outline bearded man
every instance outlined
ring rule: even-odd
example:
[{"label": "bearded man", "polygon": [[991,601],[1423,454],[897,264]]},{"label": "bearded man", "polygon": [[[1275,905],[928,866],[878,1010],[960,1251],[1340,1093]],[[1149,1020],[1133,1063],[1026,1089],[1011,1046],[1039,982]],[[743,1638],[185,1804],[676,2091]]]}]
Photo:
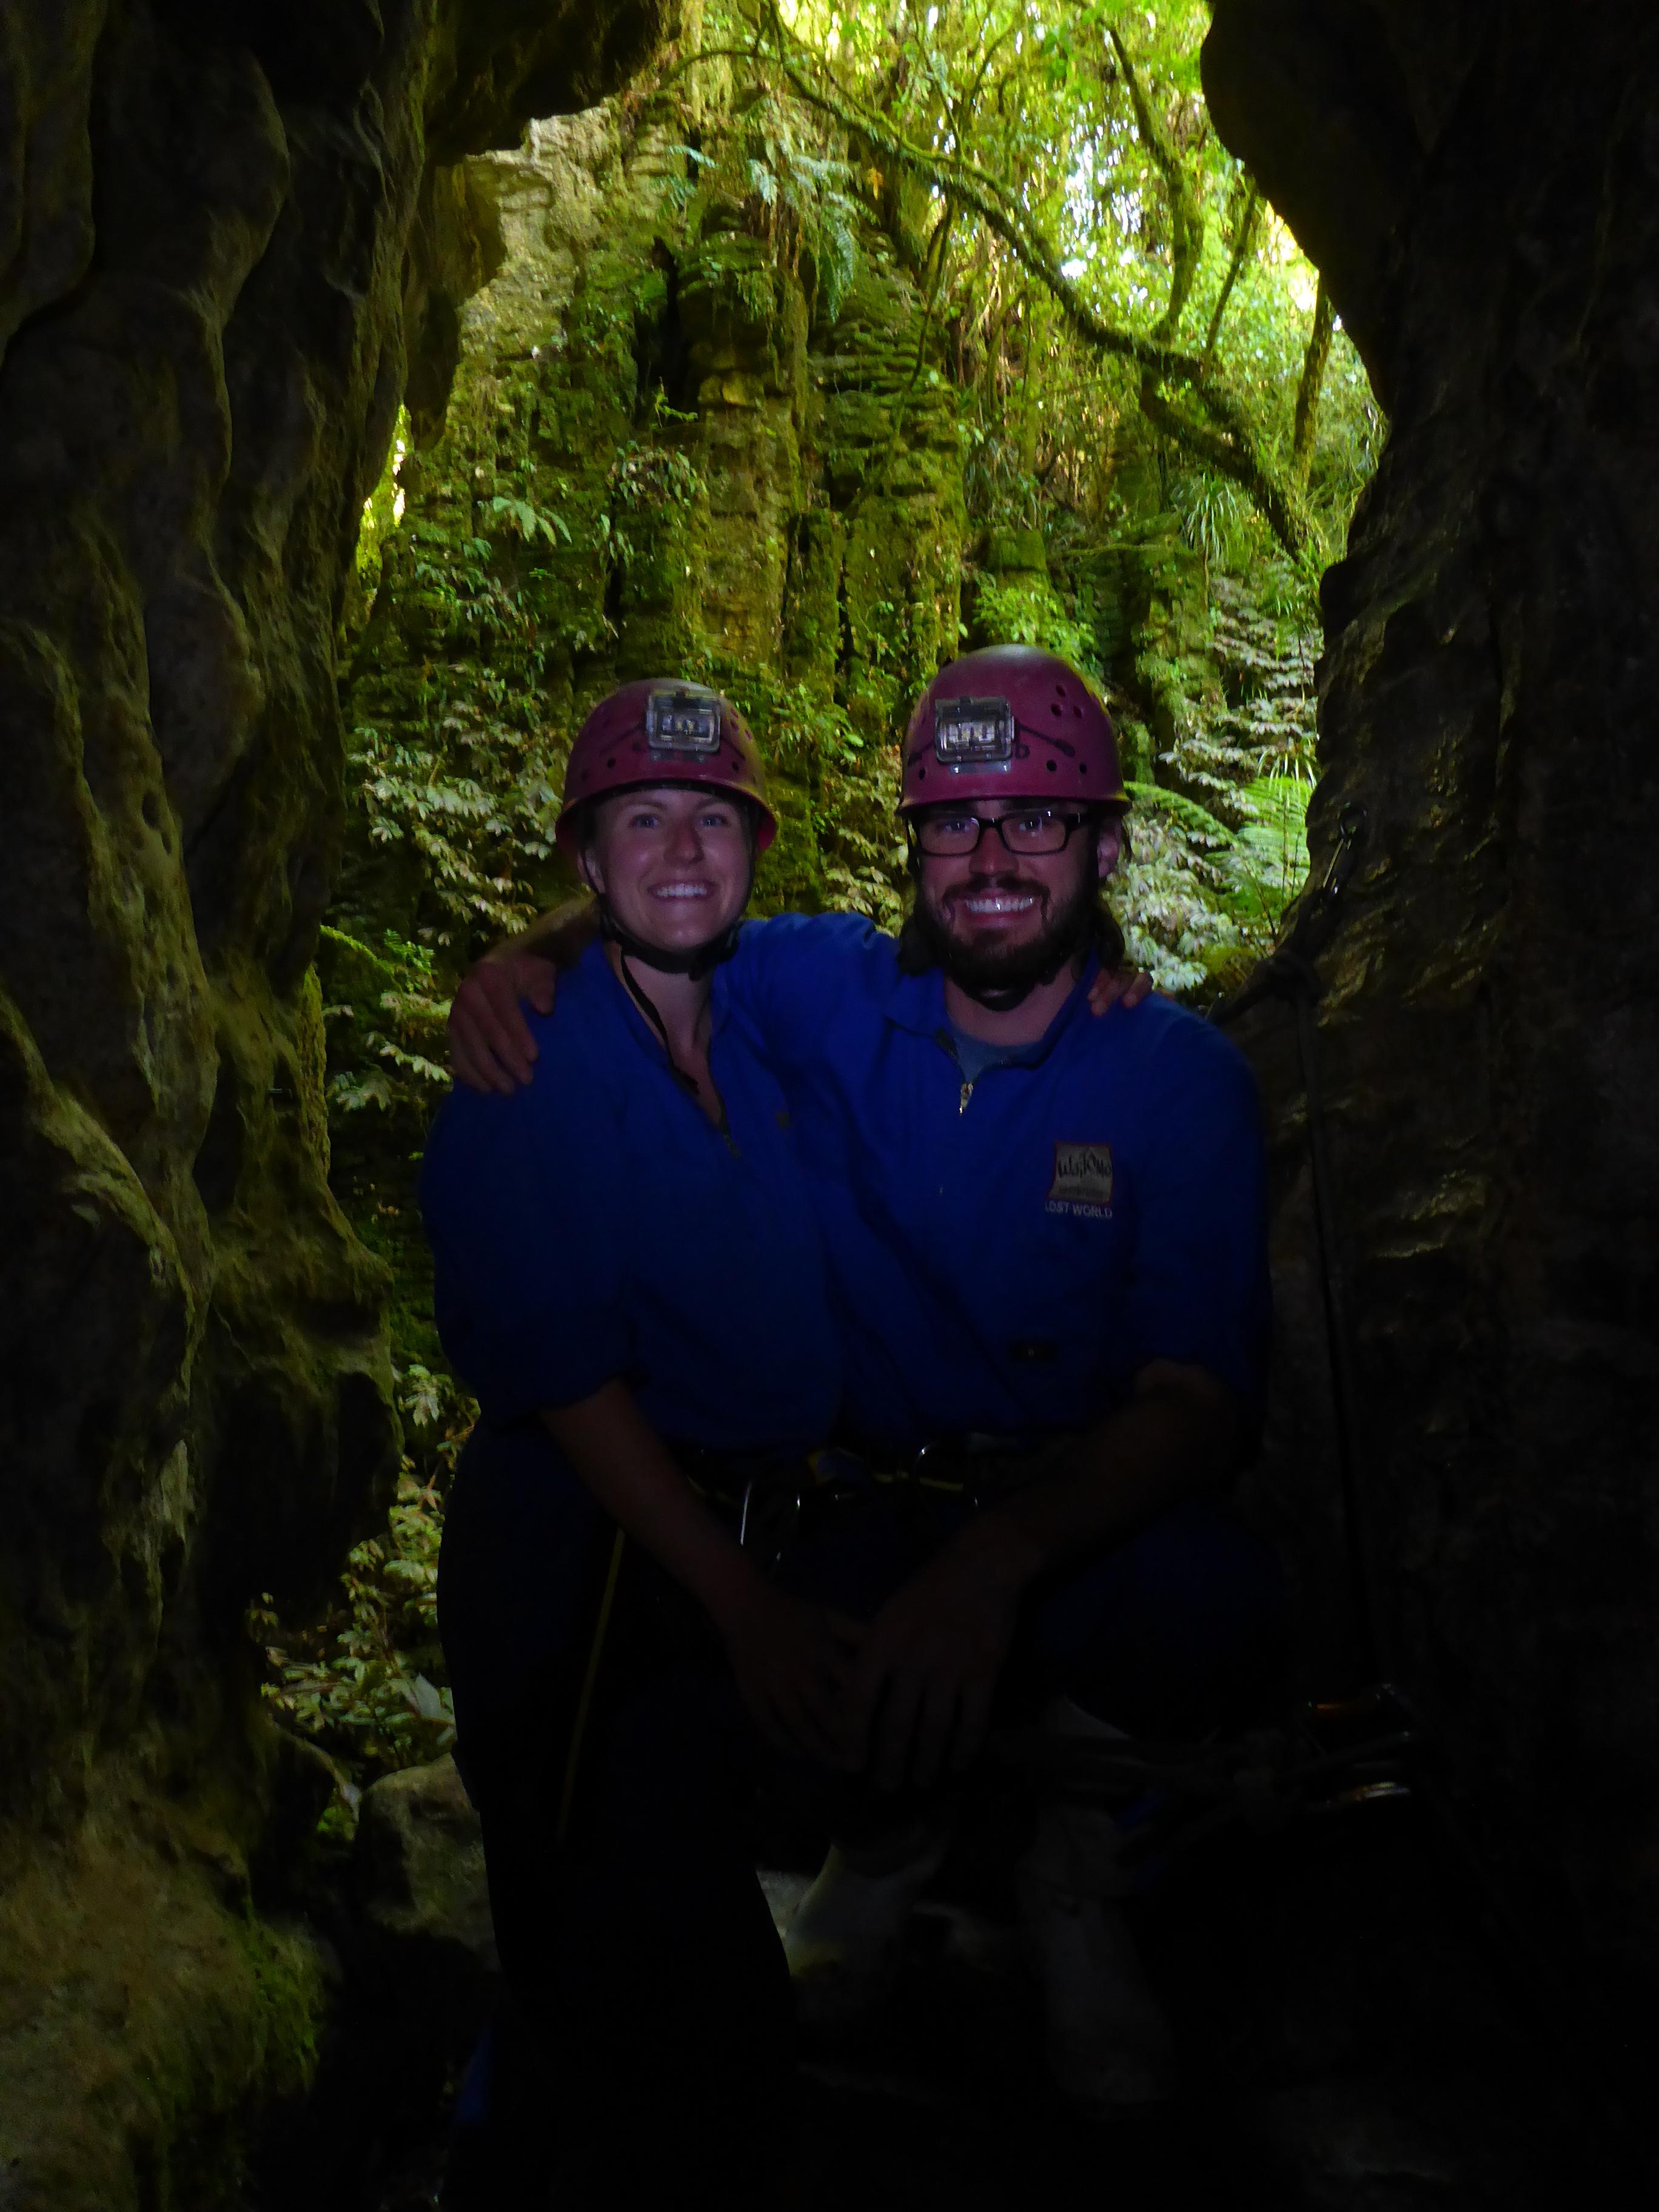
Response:
[{"label": "bearded man", "polygon": [[[781,1081],[828,1261],[847,1373],[841,1438],[865,1472],[866,1499],[784,1565],[796,1584],[866,1623],[844,1716],[844,1762],[860,1779],[838,1800],[835,1843],[785,1942],[805,2015],[844,2021],[873,2002],[892,1974],[908,1911],[945,1853],[955,1800],[949,1780],[976,1759],[994,1713],[1035,1717],[1060,1734],[1191,1738],[1239,1717],[1274,1665],[1284,1613],[1277,1565],[1235,1517],[1224,1495],[1258,1424],[1267,1317],[1263,1153],[1252,1078],[1234,1047],[1194,1014],[1136,992],[1104,1021],[1124,944],[1100,894],[1124,852],[1125,793],[1109,714],[1076,670],[1036,649],[998,647],[950,663],[923,693],[905,737],[902,806],[915,899],[896,941],[858,916],[785,916],[745,927],[732,954],[730,998]],[[1109,1817],[1059,1797],[1042,1808],[1018,1890],[1047,1990],[1051,2061],[1060,2086],[1097,2113],[1163,2093],[1168,2040],[1114,1900],[1128,1885]],[[532,1049],[518,1002],[551,1003],[550,951],[569,957],[569,926],[503,946],[464,982],[450,1018],[455,1073],[479,1089],[525,1080]]]}]

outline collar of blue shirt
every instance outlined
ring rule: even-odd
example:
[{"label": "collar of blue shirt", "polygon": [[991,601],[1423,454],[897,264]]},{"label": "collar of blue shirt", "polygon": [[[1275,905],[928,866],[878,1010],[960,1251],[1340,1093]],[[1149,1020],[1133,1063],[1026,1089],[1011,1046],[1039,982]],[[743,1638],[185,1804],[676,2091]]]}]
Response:
[{"label": "collar of blue shirt", "polygon": [[[919,975],[908,975],[900,970],[894,960],[885,1008],[887,1018],[898,1026],[917,1035],[950,1044],[950,1026],[945,1010],[944,971],[935,966]],[[1085,1010],[1086,994],[1098,970],[1098,959],[1091,952],[1078,981],[1045,1032],[1019,1055],[1020,1064],[1037,1066],[1054,1050],[1060,1037]]]}]

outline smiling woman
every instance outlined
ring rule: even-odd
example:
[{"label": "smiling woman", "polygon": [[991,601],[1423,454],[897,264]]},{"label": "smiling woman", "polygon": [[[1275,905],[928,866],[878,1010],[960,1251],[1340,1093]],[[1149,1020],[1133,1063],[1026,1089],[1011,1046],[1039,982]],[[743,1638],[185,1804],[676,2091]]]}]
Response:
[{"label": "smiling woman", "polygon": [[[590,714],[571,752],[557,836],[597,894],[603,928],[538,1027],[534,1078],[506,1097],[453,1093],[428,1143],[422,1188],[444,1346],[483,1409],[461,1460],[445,1529],[438,1602],[465,1784],[482,1816],[498,1949],[543,2084],[555,2074],[544,2041],[580,2019],[587,2047],[557,2132],[566,2140],[621,2093],[669,2100],[697,2070],[699,2124],[719,2130],[733,2082],[769,2101],[788,2063],[788,1999],[781,1955],[720,1777],[740,1791],[744,1711],[762,1735],[799,1757],[833,1747],[829,1710],[847,1655],[830,1616],[769,1583],[714,1502],[762,1465],[797,1468],[829,1428],[840,1376],[818,1249],[779,1089],[726,1010],[722,979],[761,850],[775,834],[751,735],[726,699],[696,685],[647,682],[623,686]],[[477,2149],[502,2197],[547,2165],[544,2085],[519,2110],[501,2075]],[[732,1905],[720,1922],[636,1863],[642,1833],[678,1878]]]},{"label": "smiling woman", "polygon": [[[608,958],[642,1012],[661,1036],[674,1069],[715,1120],[720,1115],[708,1066],[706,963],[710,949],[726,942],[746,903],[752,881],[756,842],[755,818],[741,800],[670,785],[598,800],[587,810],[579,865],[601,904]],[[629,963],[629,955],[659,972],[648,994],[640,984]]]},{"label": "smiling woman", "polygon": [[[737,926],[751,893],[756,860],[776,835],[753,737],[729,702],[702,687],[645,680],[621,688],[590,714],[572,750],[555,838],[598,896],[606,957],[665,1049],[672,1073],[718,1123],[723,1114],[708,1066],[708,975],[735,948]],[[653,989],[646,991],[633,971],[636,962],[656,972]]]}]

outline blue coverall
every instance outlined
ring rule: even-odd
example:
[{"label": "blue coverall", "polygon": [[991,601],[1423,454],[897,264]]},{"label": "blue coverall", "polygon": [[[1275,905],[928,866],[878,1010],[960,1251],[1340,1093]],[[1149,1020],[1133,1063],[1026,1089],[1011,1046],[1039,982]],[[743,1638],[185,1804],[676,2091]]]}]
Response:
[{"label": "blue coverall", "polygon": [[[520,2002],[546,2024],[593,2110],[607,2069],[638,2081],[682,2147],[720,2111],[722,2084],[739,2080],[751,2115],[790,2050],[781,1958],[754,1881],[741,1816],[757,1755],[709,1626],[652,1564],[632,1554],[567,1846],[556,1869],[549,1850],[564,1773],[535,1747],[565,1744],[611,1534],[589,1494],[527,1416],[628,1375],[659,1429],[678,1443],[784,1454],[823,1431],[844,1346],[843,1434],[887,1465],[963,1431],[1032,1439],[1098,1423],[1153,1358],[1199,1363],[1250,1401],[1259,1394],[1267,1311],[1261,1149],[1251,1079],[1235,1050],[1200,1020],[1159,1000],[1096,1023],[1079,988],[1039,1043],[968,1083],[957,1060],[938,975],[902,975],[891,941],[854,918],[788,919],[746,927],[736,960],[717,975],[714,1066],[736,1152],[672,1083],[659,1048],[595,951],[562,983],[530,1087],[510,1101],[456,1095],[434,1131],[423,1184],[445,1346],[484,1407],[448,1510],[439,1600],[465,1776],[483,1813],[502,1961]],[[1226,1720],[1261,1685],[1283,1610],[1275,1564],[1217,1499],[1192,1502],[1042,1589],[1026,1609],[1009,1674],[1028,1696],[1058,1688],[1130,1730],[1186,1735]],[[878,1510],[848,1517],[785,1563],[793,1585],[866,1617],[916,1564],[917,1528]],[[833,1325],[816,1286],[821,1236]]]}]

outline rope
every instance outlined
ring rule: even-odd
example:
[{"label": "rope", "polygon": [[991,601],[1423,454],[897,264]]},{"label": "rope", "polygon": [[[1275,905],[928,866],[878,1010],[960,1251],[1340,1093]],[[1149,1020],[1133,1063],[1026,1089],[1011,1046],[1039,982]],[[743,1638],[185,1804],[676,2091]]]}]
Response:
[{"label": "rope", "polygon": [[624,1532],[618,1527],[615,1535],[585,1675],[576,1710],[564,1771],[555,1839],[556,1849],[565,1843],[573,1812],[580,1760],[597,1682],[626,1541]]},{"label": "rope", "polygon": [[1356,801],[1345,807],[1339,819],[1339,842],[1322,884],[1303,903],[1285,943],[1267,956],[1238,993],[1212,1007],[1210,1019],[1224,1027],[1267,999],[1278,999],[1292,1007],[1307,1114],[1313,1202],[1334,1415],[1346,1551],[1360,1669],[1365,1680],[1376,1679],[1379,1665],[1379,1638],[1360,1470],[1358,1398],[1352,1326],[1340,1263],[1313,1009],[1323,988],[1313,961],[1328,945],[1340,917],[1343,896],[1355,870],[1369,826],[1366,809]]}]

